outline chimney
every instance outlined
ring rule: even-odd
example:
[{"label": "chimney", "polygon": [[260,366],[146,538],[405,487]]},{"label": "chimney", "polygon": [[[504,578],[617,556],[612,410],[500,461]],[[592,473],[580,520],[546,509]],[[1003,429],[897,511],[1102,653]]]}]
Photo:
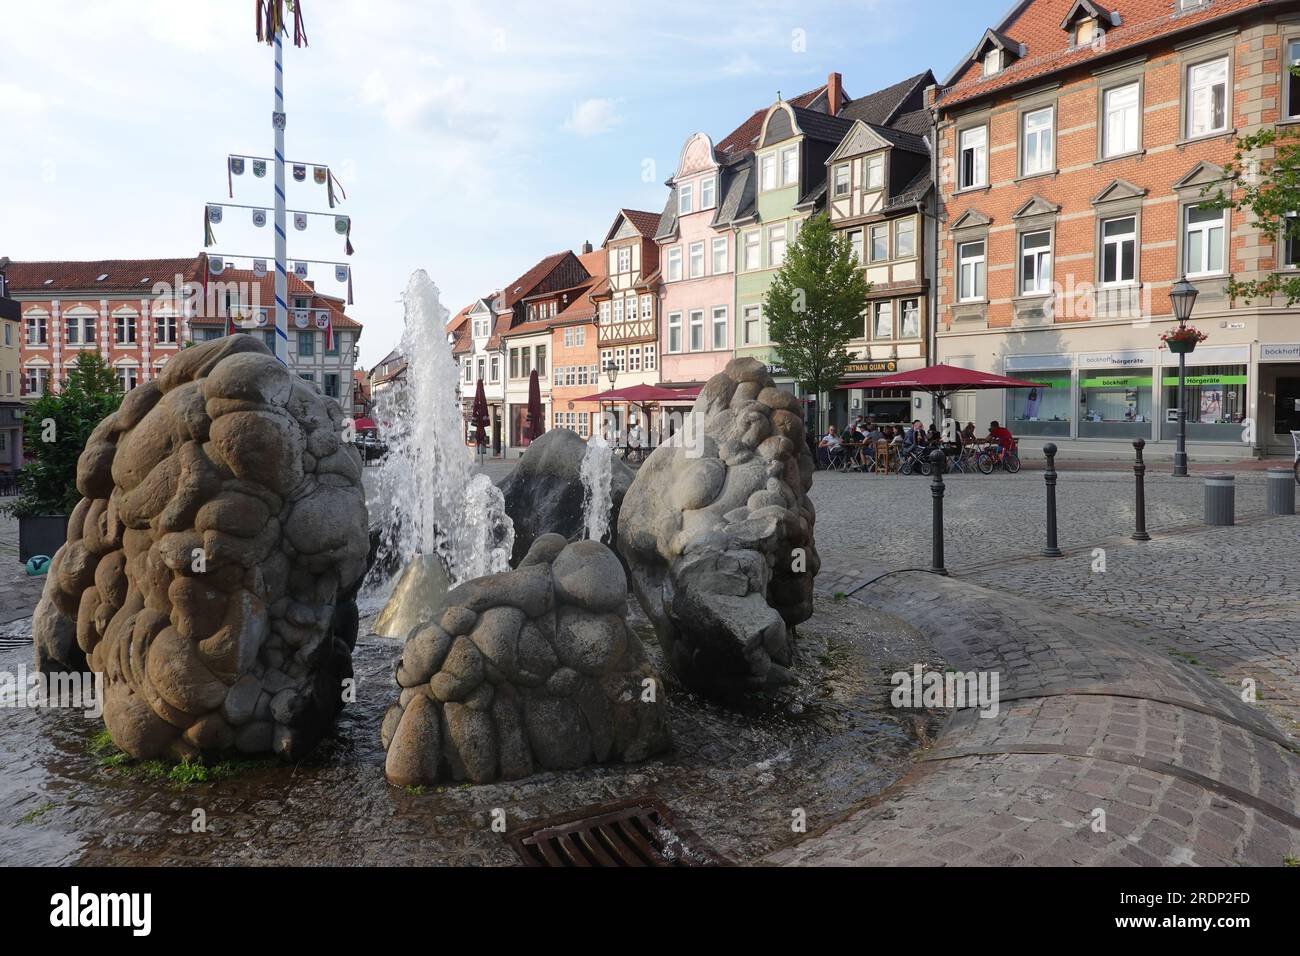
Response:
[{"label": "chimney", "polygon": [[938,86],[935,84],[929,84],[924,91],[924,107],[928,109],[933,107],[938,95]]},{"label": "chimney", "polygon": [[827,90],[827,110],[829,115],[838,116],[843,104],[842,75],[837,72],[833,72],[828,75]]},{"label": "chimney", "polygon": [[581,248],[581,254],[590,254],[593,250],[592,244],[588,241],[584,241]]}]

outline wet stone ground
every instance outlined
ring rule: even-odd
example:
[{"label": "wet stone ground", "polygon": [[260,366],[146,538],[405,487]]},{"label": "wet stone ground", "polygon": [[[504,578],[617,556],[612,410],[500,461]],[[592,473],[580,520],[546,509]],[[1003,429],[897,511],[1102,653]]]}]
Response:
[{"label": "wet stone ground", "polygon": [[[763,713],[740,714],[707,704],[670,685],[669,702],[675,750],[643,764],[595,767],[487,786],[452,785],[418,792],[390,787],[384,779],[378,723],[395,693],[392,673],[400,642],[363,637],[354,656],[359,702],[346,707],[335,734],[294,767],[265,761],[235,766],[227,778],[184,786],[148,773],[148,768],[114,765],[111,749],[94,752],[95,736],[103,724],[74,711],[0,708],[0,864],[180,864],[371,865],[514,864],[519,861],[501,833],[492,830],[493,810],[502,810],[508,828],[650,793],[666,803],[677,821],[731,861],[746,862],[801,840],[792,823],[800,809],[809,833],[830,825],[902,775],[937,730],[943,714],[889,708],[890,674],[914,665],[944,666],[916,631],[896,619],[870,613],[855,602],[825,598],[814,618],[800,629],[800,684],[792,699]],[[31,647],[0,649],[0,670],[12,672],[30,662]],[[643,619],[637,627],[657,665],[661,655]]]}]

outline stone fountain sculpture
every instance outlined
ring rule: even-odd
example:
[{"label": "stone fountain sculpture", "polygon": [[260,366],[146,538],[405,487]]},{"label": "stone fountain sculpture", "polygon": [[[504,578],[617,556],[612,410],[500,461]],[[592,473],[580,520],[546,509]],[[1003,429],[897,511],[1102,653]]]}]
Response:
[{"label": "stone fountain sculpture", "polygon": [[636,596],[656,629],[670,667],[689,689],[726,701],[789,684],[794,653],[793,627],[812,616],[814,578],[821,564],[814,543],[815,512],[808,496],[815,464],[806,445],[799,399],[776,386],[763,365],[752,359],[735,359],[705,385],[683,429],[648,456],[623,500],[619,526],[619,550],[630,566]]},{"label": "stone fountain sculpture", "polygon": [[180,351],[155,380],[139,386],[93,432],[78,462],[77,487],[84,497],[70,518],[66,544],[55,554],[33,623],[38,668],[45,672],[91,669],[104,677],[104,720],[115,743],[134,758],[183,757],[206,751],[273,752],[294,760],[309,750],[341,710],[359,621],[354,598],[366,566],[368,536],[359,454],[344,441],[340,407],[291,373],[251,336],[236,335]]},{"label": "stone fountain sculpture", "polygon": [[517,569],[471,580],[450,590],[438,621],[416,627],[406,641],[396,676],[401,695],[386,713],[381,731],[388,780],[400,786],[426,785],[449,779],[482,783],[520,778],[543,770],[571,769],[593,762],[640,760],[669,746],[663,687],[635,633],[626,625],[627,591],[623,569],[611,550],[594,540],[569,543],[559,534],[539,535]]}]

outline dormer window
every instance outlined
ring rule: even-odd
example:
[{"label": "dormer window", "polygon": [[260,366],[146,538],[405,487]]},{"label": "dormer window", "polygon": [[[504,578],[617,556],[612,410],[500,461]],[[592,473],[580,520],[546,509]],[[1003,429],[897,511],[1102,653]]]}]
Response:
[{"label": "dormer window", "polygon": [[989,50],[985,55],[983,61],[983,76],[988,77],[995,75],[1002,69],[1002,51],[996,47]]},{"label": "dormer window", "polygon": [[1090,45],[1099,32],[1096,19],[1091,18],[1080,19],[1076,27],[1075,36],[1075,44],[1078,48]]},{"label": "dormer window", "polygon": [[1071,45],[1076,48],[1086,47],[1098,43],[1107,29],[1120,24],[1120,19],[1118,15],[1094,0],[1075,0],[1061,24],[1061,28],[1071,34]]},{"label": "dormer window", "polygon": [[869,191],[879,190],[883,187],[884,169],[884,154],[876,154],[867,157],[865,161],[865,189]]}]

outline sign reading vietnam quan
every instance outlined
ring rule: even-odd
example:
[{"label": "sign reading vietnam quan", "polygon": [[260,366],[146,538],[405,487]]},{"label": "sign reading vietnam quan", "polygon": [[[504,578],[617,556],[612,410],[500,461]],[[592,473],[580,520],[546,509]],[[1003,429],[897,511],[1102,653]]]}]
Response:
[{"label": "sign reading vietnam quan", "polygon": [[869,374],[882,373],[887,374],[896,372],[898,363],[892,360],[886,361],[852,362],[845,367],[845,374]]}]

